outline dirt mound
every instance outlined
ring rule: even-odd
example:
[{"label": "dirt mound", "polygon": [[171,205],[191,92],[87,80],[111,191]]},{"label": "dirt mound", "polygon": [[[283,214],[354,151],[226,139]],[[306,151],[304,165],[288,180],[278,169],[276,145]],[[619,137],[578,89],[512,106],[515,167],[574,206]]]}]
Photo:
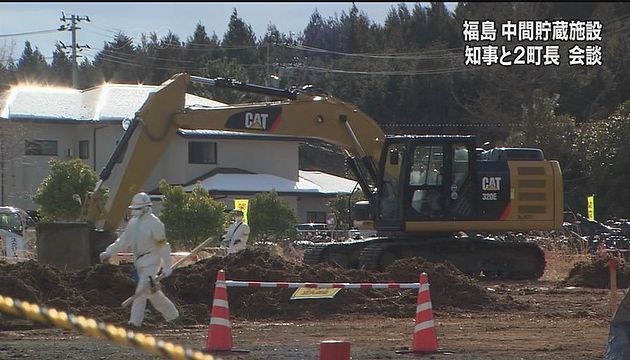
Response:
[{"label": "dirt mound", "polygon": [[[583,261],[576,263],[569,273],[566,279],[559,285],[564,286],[575,286],[595,288],[610,288],[610,277],[608,265],[608,260],[597,257],[593,257],[590,261]],[[630,286],[630,266],[626,263],[617,263],[616,270],[617,288],[625,288]]]},{"label": "dirt mound", "polygon": [[[217,272],[223,268],[229,280],[315,282],[417,282],[420,272],[428,272],[433,306],[436,311],[456,309],[492,310],[521,307],[510,298],[500,297],[483,289],[449,263],[441,264],[430,263],[418,258],[397,261],[382,273],[343,269],[331,264],[306,265],[298,261],[287,260],[266,249],[247,250],[236,255],[209,258],[183,268],[176,269],[172,276],[163,281],[162,288],[167,295],[176,302],[185,324],[206,324],[208,319],[208,309],[212,301]],[[0,264],[0,293],[67,311],[97,318],[101,320],[116,323],[125,323],[130,310],[120,308],[120,303],[134,292],[135,285],[131,277],[132,265],[121,265],[99,264],[78,272],[68,272],[31,261],[18,264]],[[270,318],[287,319],[306,318],[321,318],[334,314],[377,314],[394,317],[413,317],[415,313],[417,290],[410,289],[396,290],[357,290],[343,289],[331,300],[289,300],[294,289],[229,288],[228,293],[231,316],[235,318],[258,319]],[[151,311],[147,313],[146,324],[162,323],[160,315],[150,307]]]}]

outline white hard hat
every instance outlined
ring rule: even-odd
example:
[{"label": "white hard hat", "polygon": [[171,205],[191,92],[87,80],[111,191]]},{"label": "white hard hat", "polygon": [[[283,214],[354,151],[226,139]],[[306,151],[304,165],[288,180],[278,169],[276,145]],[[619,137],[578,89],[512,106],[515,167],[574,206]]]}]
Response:
[{"label": "white hard hat", "polygon": [[150,197],[146,193],[142,192],[140,192],[133,196],[131,204],[128,208],[131,209],[140,209],[147,206],[151,206],[152,204]]}]

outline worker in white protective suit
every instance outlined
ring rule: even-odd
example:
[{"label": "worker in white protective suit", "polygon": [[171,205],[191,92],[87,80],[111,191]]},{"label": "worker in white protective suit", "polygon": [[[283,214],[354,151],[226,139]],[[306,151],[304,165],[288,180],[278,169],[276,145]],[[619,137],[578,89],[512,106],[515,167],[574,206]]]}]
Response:
[{"label": "worker in white protective suit", "polygon": [[226,232],[222,237],[221,246],[227,248],[227,254],[233,254],[238,253],[246,248],[247,242],[249,236],[250,230],[249,226],[243,222],[243,212],[240,210],[233,210],[234,217],[234,221],[228,228]]},{"label": "worker in white protective suit", "polygon": [[135,327],[141,327],[148,298],[154,308],[160,312],[168,323],[179,323],[179,313],[175,306],[164,294],[161,290],[154,292],[144,290],[151,285],[161,270],[162,278],[172,275],[171,248],[166,240],[164,224],[152,213],[151,200],[145,192],[135,194],[129,207],[132,216],[124,231],[116,241],[107,247],[105,251],[100,254],[100,261],[104,262],[112,256],[130,246],[134,255],[134,263],[138,278],[136,293],[144,292],[145,294],[136,298],[132,304],[129,325]]}]

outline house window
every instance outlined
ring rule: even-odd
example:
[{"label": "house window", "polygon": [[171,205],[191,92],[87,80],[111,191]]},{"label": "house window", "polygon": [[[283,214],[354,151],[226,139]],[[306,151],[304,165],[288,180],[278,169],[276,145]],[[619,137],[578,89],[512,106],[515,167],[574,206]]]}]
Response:
[{"label": "house window", "polygon": [[192,141],[188,143],[188,159],[190,164],[217,164],[216,147],[216,143],[212,142],[198,142]]},{"label": "house window", "polygon": [[319,223],[326,223],[326,212],[314,211],[307,211],[307,220],[308,222]]},{"label": "house window", "polygon": [[25,140],[25,155],[35,155],[58,156],[58,146],[57,141],[53,140]]},{"label": "house window", "polygon": [[89,157],[89,141],[85,140],[81,140],[83,141],[79,141],[79,158],[82,159],[88,159]]}]

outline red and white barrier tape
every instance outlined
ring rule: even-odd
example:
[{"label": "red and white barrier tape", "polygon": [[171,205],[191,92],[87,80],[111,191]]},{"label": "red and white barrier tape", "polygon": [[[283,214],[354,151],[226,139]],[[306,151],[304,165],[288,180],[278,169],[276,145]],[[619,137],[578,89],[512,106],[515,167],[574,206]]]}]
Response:
[{"label": "red and white barrier tape", "polygon": [[[271,288],[337,288],[360,289],[419,289],[421,284],[419,283],[317,283],[277,282],[254,282],[240,281],[226,280],[224,284],[228,287],[248,287]],[[423,284],[421,292],[429,289],[429,284]],[[218,283],[223,281],[217,281]]]}]

